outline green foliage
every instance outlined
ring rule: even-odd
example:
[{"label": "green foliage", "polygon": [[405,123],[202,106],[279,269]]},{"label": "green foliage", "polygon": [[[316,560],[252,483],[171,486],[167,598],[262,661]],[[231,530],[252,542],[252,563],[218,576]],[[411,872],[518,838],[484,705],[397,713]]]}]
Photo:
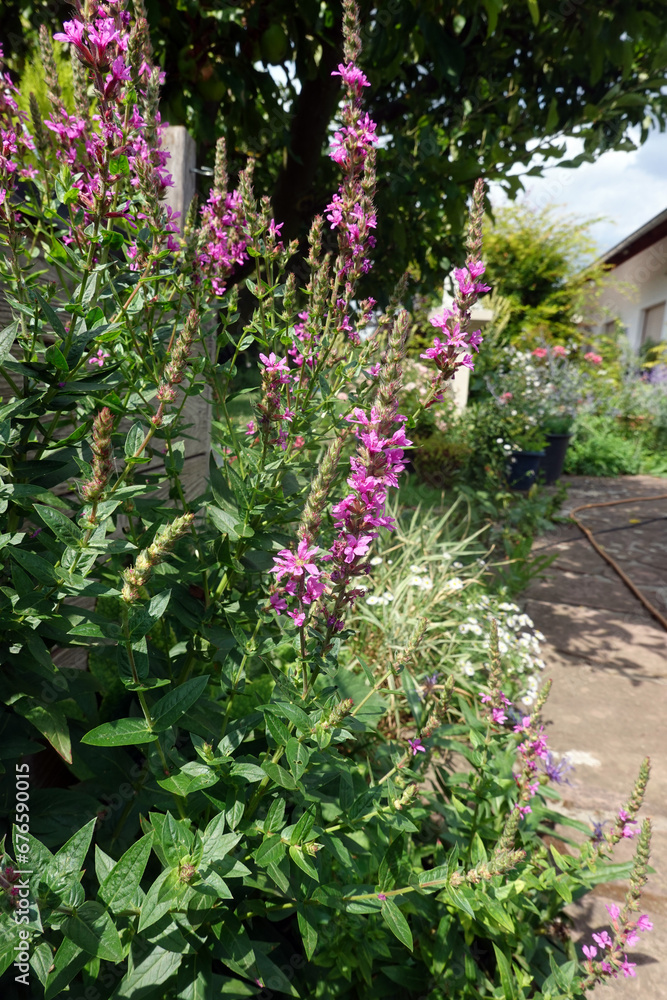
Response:
[{"label": "green foliage", "polygon": [[629,439],[622,434],[620,425],[602,416],[589,416],[578,421],[565,458],[565,472],[571,474],[597,476],[633,475],[640,471],[641,459],[641,449],[638,441]]},{"label": "green foliage", "polygon": [[576,323],[584,305],[589,316],[604,274],[604,266],[594,262],[598,252],[589,230],[594,220],[582,220],[566,215],[552,205],[538,210],[523,204],[498,208],[485,225],[486,280],[503,306],[503,328],[501,338],[504,343],[516,343],[519,337],[524,348],[559,343],[579,343],[581,335]]},{"label": "green foliage", "polygon": [[418,445],[413,458],[413,465],[419,479],[423,482],[435,488],[447,488],[451,486],[458,474],[464,467],[470,452],[470,446],[461,440],[441,432],[437,432],[422,440],[418,440]]}]

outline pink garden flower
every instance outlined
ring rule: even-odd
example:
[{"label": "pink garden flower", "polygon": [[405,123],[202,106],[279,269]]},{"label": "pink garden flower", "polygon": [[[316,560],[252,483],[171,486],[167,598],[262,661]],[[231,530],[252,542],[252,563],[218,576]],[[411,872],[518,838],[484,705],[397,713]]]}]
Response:
[{"label": "pink garden flower", "polygon": [[596,365],[601,364],[603,360],[601,356],[591,351],[592,352],[587,352],[584,356],[585,360],[589,361],[592,364]]},{"label": "pink garden flower", "polygon": [[101,347],[97,352],[97,354],[88,359],[88,364],[93,365],[97,365],[101,368],[104,367],[105,360],[110,357],[109,353],[104,351]]},{"label": "pink garden flower", "polygon": [[531,354],[535,357],[539,359],[543,359],[547,356],[548,352],[546,348],[539,347],[532,350]]}]

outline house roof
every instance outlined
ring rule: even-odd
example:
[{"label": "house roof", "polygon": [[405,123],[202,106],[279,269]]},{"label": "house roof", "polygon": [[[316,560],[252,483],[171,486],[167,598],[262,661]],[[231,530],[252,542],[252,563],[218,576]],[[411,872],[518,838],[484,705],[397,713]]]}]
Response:
[{"label": "house roof", "polygon": [[614,266],[617,266],[667,236],[667,209],[655,216],[605,253],[602,257],[602,261]]}]

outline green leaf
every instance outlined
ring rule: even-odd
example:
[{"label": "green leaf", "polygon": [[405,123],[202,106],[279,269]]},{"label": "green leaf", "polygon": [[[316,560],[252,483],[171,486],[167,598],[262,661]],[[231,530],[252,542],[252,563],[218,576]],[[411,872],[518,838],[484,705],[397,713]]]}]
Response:
[{"label": "green leaf", "polygon": [[68,985],[77,974],[89,960],[89,955],[84,951],[72,940],[65,938],[58,949],[54,959],[54,968],[48,977],[43,1000],[55,1000],[63,994]]},{"label": "green leaf", "polygon": [[83,868],[84,863],[92,838],[97,819],[95,816],[71,837],[59,850],[52,860],[47,864],[44,876],[47,882],[79,874]]},{"label": "green leaf", "polygon": [[540,16],[538,0],[527,0],[530,15],[534,25],[536,26],[539,24]]},{"label": "green leaf", "polygon": [[112,870],[116,863],[114,859],[108,855],[96,844],[95,847],[95,872],[98,883],[101,885]]},{"label": "green leaf", "polygon": [[269,808],[264,823],[263,827],[265,834],[280,831],[284,825],[284,816],[286,805],[285,799],[279,796],[274,799]]},{"label": "green leaf", "polygon": [[266,728],[275,741],[278,746],[285,746],[290,738],[290,732],[283,722],[274,715],[268,707],[264,715]]},{"label": "green leaf", "polygon": [[100,897],[114,913],[118,913],[129,906],[139,886],[147,864],[154,837],[152,831],[130,846],[106,877],[100,887],[99,892]]},{"label": "green leaf", "polygon": [[279,835],[273,835],[266,838],[263,842],[257,849],[254,856],[256,864],[262,867],[266,867],[270,864],[278,863],[284,855],[287,849],[287,845],[283,843]]},{"label": "green leaf", "polygon": [[86,952],[101,959],[117,963],[123,960],[123,949],[120,938],[110,915],[102,905],[95,901],[89,900],[77,908],[75,915],[66,919],[63,925],[63,931],[65,935]]},{"label": "green leaf", "polygon": [[49,347],[45,353],[45,361],[49,364],[56,368],[58,372],[68,372],[68,365],[64,356],[56,344],[54,344]]},{"label": "green leaf", "polygon": [[134,458],[145,438],[146,434],[141,423],[137,421],[131,427],[126,437],[124,448],[124,453],[126,458]]},{"label": "green leaf", "polygon": [[33,287],[31,290],[31,296],[35,298],[39,304],[41,310],[48,320],[55,333],[63,340],[68,336],[62,321],[49,303],[48,303],[37,289]]},{"label": "green leaf", "polygon": [[213,505],[209,504],[206,509],[214,525],[223,535],[227,535],[231,541],[237,541],[240,537],[239,532],[235,529],[238,522],[238,517],[233,515],[222,509]]},{"label": "green leaf", "polygon": [[399,941],[405,945],[409,950],[413,951],[413,937],[407,920],[399,908],[393,900],[389,898],[382,901],[381,913],[386,924]]},{"label": "green leaf", "polygon": [[262,763],[262,768],[266,774],[271,780],[285,789],[292,790],[296,788],[296,783],[292,775],[279,765],[270,761]]},{"label": "green leaf", "polygon": [[309,762],[310,756],[308,749],[301,743],[297,739],[292,737],[287,743],[285,752],[292,773],[297,781],[299,780],[306,770]]},{"label": "green leaf", "polygon": [[151,709],[154,732],[161,732],[169,728],[196,703],[206,688],[209,678],[209,674],[198,677],[192,678],[174,689],[160,699]]},{"label": "green leaf", "polygon": [[307,961],[311,960],[316,949],[318,937],[318,931],[312,919],[312,907],[306,907],[302,904],[297,904],[297,917],[299,929],[301,934]]},{"label": "green leaf", "polygon": [[193,761],[185,764],[177,771],[168,777],[158,780],[158,784],[167,791],[183,797],[202,789],[210,787],[218,782],[219,776],[212,768],[200,761]]},{"label": "green leaf", "polygon": [[202,836],[203,849],[201,859],[202,864],[218,859],[224,858],[236,845],[241,838],[241,834],[223,832],[225,820],[224,813],[219,813],[208,824]]},{"label": "green leaf", "polygon": [[177,971],[182,961],[182,955],[179,950],[170,951],[155,945],[151,953],[141,962],[128,971],[118,987],[117,991],[114,995],[114,1000],[130,1000],[153,994],[155,986],[161,985],[171,978]]},{"label": "green leaf", "polygon": [[82,536],[78,527],[64,514],[60,510],[35,503],[34,509],[44,523],[51,529],[58,539],[68,546],[79,548]]},{"label": "green leaf", "polygon": [[10,356],[11,349],[19,329],[19,321],[18,318],[0,331],[0,364],[4,364],[5,360]]},{"label": "green leaf", "polygon": [[33,949],[30,959],[30,964],[41,984],[45,987],[48,979],[49,970],[54,963],[54,957],[51,948],[46,942],[42,942]]},{"label": "green leaf", "polygon": [[306,841],[312,829],[315,819],[316,806],[313,803],[309,808],[300,818],[294,828],[291,834],[290,841],[292,845],[302,844]]},{"label": "green leaf", "polygon": [[310,856],[304,852],[302,848],[295,845],[289,846],[289,853],[292,860],[299,868],[312,878],[319,882],[319,873],[315,864]]},{"label": "green leaf", "polygon": [[132,718],[126,718],[103,724],[88,732],[80,741],[85,744],[104,747],[137,745],[152,742],[158,739],[158,734],[150,730],[144,719]]},{"label": "green leaf", "polygon": [[280,710],[281,714],[296,726],[297,730],[305,734],[310,734],[314,725],[308,716],[302,709],[297,706],[282,702],[277,702],[265,707],[272,711]]},{"label": "green leaf", "polygon": [[504,995],[505,1000],[518,1000],[515,981],[512,971],[510,962],[504,953],[494,941],[493,943],[494,951],[496,956],[497,966]]},{"label": "green leaf", "polygon": [[45,706],[35,703],[33,699],[21,699],[16,705],[16,711],[29,721],[48,741],[62,758],[68,763],[72,764],[72,757],[71,742],[67,720],[63,711],[55,705]]},{"label": "green leaf", "polygon": [[259,766],[249,763],[240,762],[233,765],[230,772],[232,776],[241,777],[250,783],[253,783],[265,779],[265,772]]}]

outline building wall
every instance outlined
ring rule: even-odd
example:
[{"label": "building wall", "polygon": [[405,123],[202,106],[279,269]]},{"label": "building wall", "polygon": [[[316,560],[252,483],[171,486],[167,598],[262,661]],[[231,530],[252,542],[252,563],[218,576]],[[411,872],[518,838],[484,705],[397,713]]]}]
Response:
[{"label": "building wall", "polygon": [[[662,303],[667,303],[667,237],[618,265],[607,276],[605,289],[602,293],[599,302],[605,314],[597,327],[597,332],[603,332],[606,322],[617,316],[625,327],[631,346],[636,350],[640,348],[646,311]],[[667,340],[667,304],[661,321],[656,324],[653,339]]]}]

